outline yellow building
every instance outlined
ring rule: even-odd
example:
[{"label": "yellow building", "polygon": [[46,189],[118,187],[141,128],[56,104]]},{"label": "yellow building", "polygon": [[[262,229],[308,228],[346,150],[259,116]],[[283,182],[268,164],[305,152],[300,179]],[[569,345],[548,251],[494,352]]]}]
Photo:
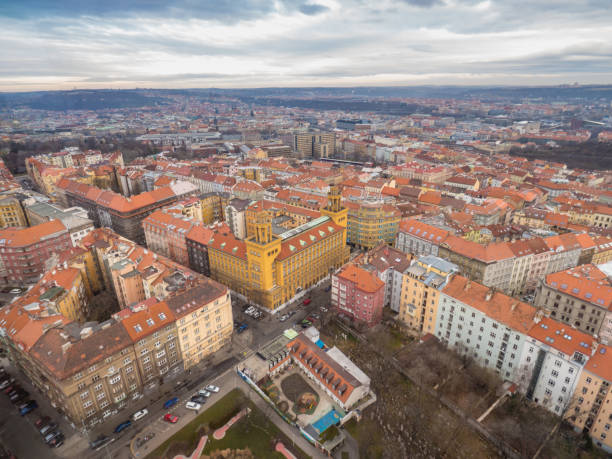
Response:
[{"label": "yellow building", "polygon": [[183,360],[185,370],[189,369],[218,350],[230,341],[233,330],[233,320],[230,295],[227,288],[215,282],[207,279],[185,292],[166,299],[166,303],[175,316],[178,333],[179,345]]},{"label": "yellow building", "polygon": [[27,220],[20,202],[18,199],[12,196],[8,196],[0,198],[0,228],[13,227],[27,227],[28,225]]},{"label": "yellow building", "polygon": [[590,357],[584,368],[576,385],[572,399],[568,406],[564,418],[574,426],[577,431],[584,431],[588,433],[596,445],[605,450],[608,454],[612,454],[612,391],[610,390],[612,382],[612,348],[600,344],[594,355]]},{"label": "yellow building", "polygon": [[350,249],[346,244],[346,219],[347,209],[340,206],[340,196],[335,189],[330,196],[328,207],[319,212],[299,208],[289,209],[293,212],[302,211],[314,217],[286,231],[284,227],[272,226],[277,209],[271,209],[264,201],[260,201],[250,207],[247,216],[247,237],[245,241],[238,240],[227,228],[217,231],[209,243],[208,249],[211,277],[247,297],[252,301],[272,310],[287,302],[299,292],[312,286],[348,261]]},{"label": "yellow building", "polygon": [[229,201],[229,195],[211,192],[212,193],[207,193],[200,196],[201,216],[201,220],[204,224],[208,225],[218,221],[224,221],[224,209]]},{"label": "yellow building", "polygon": [[35,287],[35,293],[40,301],[54,306],[57,311],[65,317],[71,320],[82,322],[86,321],[89,315],[88,303],[92,295],[88,284],[85,280],[80,270],[76,268],[58,266],[45,274],[42,280]]},{"label": "yellow building", "polygon": [[348,209],[347,235],[349,243],[369,250],[382,242],[392,245],[399,228],[399,224],[401,217],[401,213],[394,205],[379,203],[362,203],[346,202],[345,204]]},{"label": "yellow building", "polygon": [[409,328],[419,333],[434,333],[435,329],[438,303],[440,292],[454,273],[458,272],[457,266],[442,259],[431,255],[427,255],[415,260],[411,265],[401,276],[400,290],[399,295],[392,294],[392,302],[399,304],[392,304],[392,308],[399,311],[399,319]]},{"label": "yellow building", "polygon": [[249,180],[255,181],[259,183],[263,180],[264,177],[261,168],[257,167],[242,167],[238,169],[239,174],[246,179]]}]

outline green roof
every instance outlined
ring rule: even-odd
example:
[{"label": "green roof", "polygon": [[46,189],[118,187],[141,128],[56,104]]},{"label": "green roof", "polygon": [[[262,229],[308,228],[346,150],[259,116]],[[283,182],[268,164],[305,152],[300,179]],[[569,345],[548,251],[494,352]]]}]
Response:
[{"label": "green roof", "polygon": [[42,300],[51,300],[55,298],[65,291],[65,289],[61,287],[56,286],[49,289],[39,297],[41,301]]}]

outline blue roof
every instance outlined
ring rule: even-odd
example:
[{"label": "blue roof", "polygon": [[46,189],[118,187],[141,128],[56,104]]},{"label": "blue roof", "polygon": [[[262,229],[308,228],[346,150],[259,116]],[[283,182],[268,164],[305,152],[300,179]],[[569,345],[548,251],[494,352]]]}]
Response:
[{"label": "blue roof", "polygon": [[320,348],[322,349],[326,346],[325,345],[323,341],[319,339],[315,344]]}]

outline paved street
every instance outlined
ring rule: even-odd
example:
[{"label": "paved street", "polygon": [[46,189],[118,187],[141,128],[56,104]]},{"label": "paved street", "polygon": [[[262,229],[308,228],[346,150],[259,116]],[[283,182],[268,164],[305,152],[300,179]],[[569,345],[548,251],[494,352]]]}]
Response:
[{"label": "paved street", "polygon": [[[15,375],[25,389],[38,401],[40,408],[23,419],[4,394],[0,398],[0,406],[7,416],[0,421],[0,434],[8,446],[19,458],[50,457],[67,458],[77,456],[89,458],[118,458],[143,457],[196,416],[195,412],[185,409],[185,402],[201,387],[213,383],[221,387],[221,392],[211,397],[207,404],[209,406],[228,391],[238,386],[245,392],[249,391],[248,385],[235,375],[234,369],[238,362],[287,329],[293,327],[300,331],[299,321],[314,313],[320,313],[321,305],[329,309],[330,293],[326,290],[330,283],[328,279],[276,314],[265,313],[263,320],[256,320],[243,313],[244,301],[233,301],[234,319],[249,324],[248,330],[240,334],[234,333],[233,342],[215,355],[213,363],[202,363],[201,367],[180,375],[176,379],[168,381],[156,392],[133,402],[118,414],[85,435],[80,430],[80,426],[72,426],[55,411],[21,375]],[[65,445],[57,449],[48,448],[32,424],[41,415],[48,415],[58,422],[66,437]],[[314,456],[319,453],[293,428],[280,419],[274,412],[267,410],[279,428],[309,454]],[[117,435],[113,433],[115,426],[130,418],[131,414],[145,407],[149,410],[149,415]],[[112,437],[116,440],[98,452],[89,450],[89,442],[102,434]],[[155,437],[133,452],[138,454],[132,457],[130,446],[135,438],[154,432]],[[178,415],[180,419],[176,426],[165,422],[161,418],[168,412]],[[180,398],[180,402],[169,410],[163,409],[163,402],[175,396]],[[288,321],[280,322],[279,316],[290,311],[296,312]],[[251,399],[261,408],[265,402],[258,396],[251,392]],[[14,376],[17,372],[5,360],[3,364]],[[310,305],[304,306],[302,301],[307,298],[311,299]]]}]

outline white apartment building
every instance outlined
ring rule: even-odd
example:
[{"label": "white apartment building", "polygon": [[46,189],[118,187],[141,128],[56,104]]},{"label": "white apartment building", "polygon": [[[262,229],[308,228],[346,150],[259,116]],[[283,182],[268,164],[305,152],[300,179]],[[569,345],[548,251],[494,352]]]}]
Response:
[{"label": "white apartment building", "polygon": [[518,382],[521,390],[531,400],[558,415],[563,415],[575,402],[574,390],[580,374],[584,366],[594,351],[596,346],[593,337],[549,318],[544,318],[530,330],[521,356]]},{"label": "white apartment building", "polygon": [[419,221],[417,220],[409,219],[401,221],[395,242],[395,247],[405,253],[411,253],[418,256],[425,255],[432,255],[437,256],[439,246],[446,238],[450,233],[447,231]]},{"label": "white apartment building", "polygon": [[436,337],[458,352],[473,358],[480,365],[495,371],[503,378],[514,382],[517,378],[523,347],[530,329],[538,322],[540,317],[535,308],[470,280],[462,276],[455,275],[441,292],[437,310],[435,332]]}]

